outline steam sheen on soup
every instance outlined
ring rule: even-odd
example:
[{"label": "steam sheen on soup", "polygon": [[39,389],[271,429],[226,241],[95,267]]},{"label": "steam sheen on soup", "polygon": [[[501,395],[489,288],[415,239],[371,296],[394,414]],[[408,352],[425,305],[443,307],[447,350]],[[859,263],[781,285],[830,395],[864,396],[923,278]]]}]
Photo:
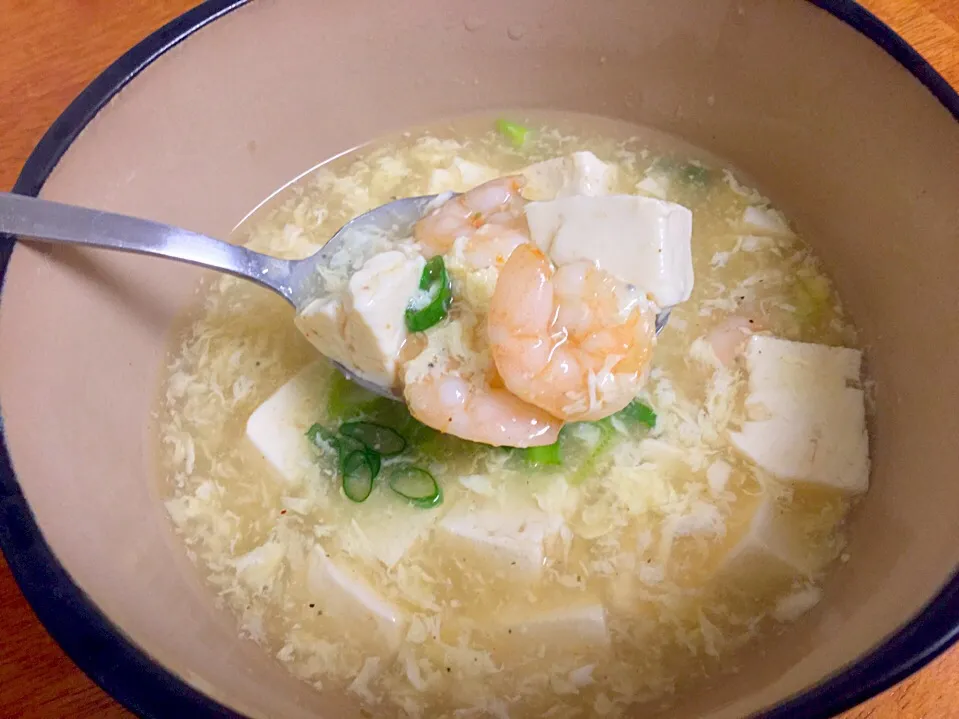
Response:
[{"label": "steam sheen on soup", "polygon": [[[343,378],[298,331],[289,305],[266,291],[230,277],[213,279],[173,351],[161,394],[161,473],[168,511],[178,535],[222,607],[236,614],[239,630],[316,689],[345,688],[371,715],[386,717],[616,717],[638,704],[663,701],[710,675],[734,668],[737,649],[763,640],[819,603],[823,576],[844,555],[843,520],[869,482],[863,384],[854,328],[821,264],[779,211],[719,159],[652,131],[586,116],[517,114],[527,131],[476,117],[388,137],[322,165],[258,209],[236,232],[235,242],[288,259],[310,256],[350,218],[397,197],[463,191],[550,159],[567,157],[565,181],[575,176],[574,153],[603,170],[604,187],[571,189],[568,194],[635,195],[676,203],[691,212],[691,295],[677,305],[653,350],[646,380],[626,408],[598,420],[568,421],[550,447],[493,446],[452,436],[415,420],[402,404],[371,395]],[[462,317],[456,304],[473,308],[470,331],[483,331],[484,308],[497,279],[463,272],[448,258],[452,289],[451,315],[404,345],[401,362],[411,362]],[[381,431],[373,471],[363,458],[370,432]],[[348,263],[352,271],[384,249],[372,243]],[[346,479],[376,474],[366,495]]]}]

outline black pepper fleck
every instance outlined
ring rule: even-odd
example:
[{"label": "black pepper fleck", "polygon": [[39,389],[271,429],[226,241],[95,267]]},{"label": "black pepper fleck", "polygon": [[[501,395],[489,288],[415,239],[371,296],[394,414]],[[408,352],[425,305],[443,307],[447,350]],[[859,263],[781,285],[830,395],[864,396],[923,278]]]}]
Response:
[{"label": "black pepper fleck", "polygon": [[309,606],[311,608],[315,608],[315,603],[310,603]]}]

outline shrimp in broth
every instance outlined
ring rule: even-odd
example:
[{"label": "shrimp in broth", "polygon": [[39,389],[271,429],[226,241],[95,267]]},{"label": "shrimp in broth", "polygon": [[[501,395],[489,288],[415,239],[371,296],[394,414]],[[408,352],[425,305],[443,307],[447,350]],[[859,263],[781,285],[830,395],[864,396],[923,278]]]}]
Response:
[{"label": "shrimp in broth", "polygon": [[457,323],[447,325],[431,334],[428,346],[406,366],[404,396],[413,417],[430,427],[472,441],[495,446],[527,447],[551,444],[557,440],[562,421],[511,393],[501,386],[489,356],[489,352],[476,339],[481,333],[463,331],[463,326]]},{"label": "shrimp in broth", "polygon": [[515,247],[530,241],[523,207],[526,203],[519,193],[525,180],[520,176],[510,176],[492,180],[462,194],[454,196],[416,224],[413,235],[426,258],[451,252],[457,240],[465,240],[464,256],[473,268],[502,267]]},{"label": "shrimp in broth", "polygon": [[653,308],[639,291],[589,263],[577,262],[553,269],[545,254],[530,244],[516,249],[501,271],[492,299],[488,325],[492,356],[507,388],[517,396],[565,420],[595,420],[611,415],[626,406],[636,395],[643,384],[655,339]]}]

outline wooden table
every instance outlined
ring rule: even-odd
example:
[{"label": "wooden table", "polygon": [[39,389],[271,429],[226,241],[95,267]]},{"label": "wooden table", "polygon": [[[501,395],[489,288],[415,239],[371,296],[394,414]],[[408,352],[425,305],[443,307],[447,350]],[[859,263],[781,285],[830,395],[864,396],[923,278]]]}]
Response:
[{"label": "wooden table", "polygon": [[[195,4],[195,0],[0,0],[0,26],[3,30],[0,45],[0,188],[10,188],[29,152],[53,120],[95,75],[141,38]],[[102,719],[130,716],[77,669],[43,630],[18,590],[5,563],[0,558],[0,717]],[[953,86],[959,87],[959,0],[864,0],[864,4],[920,51]],[[868,703],[846,714],[843,719],[945,719],[959,716],[959,646],[929,667]]]}]

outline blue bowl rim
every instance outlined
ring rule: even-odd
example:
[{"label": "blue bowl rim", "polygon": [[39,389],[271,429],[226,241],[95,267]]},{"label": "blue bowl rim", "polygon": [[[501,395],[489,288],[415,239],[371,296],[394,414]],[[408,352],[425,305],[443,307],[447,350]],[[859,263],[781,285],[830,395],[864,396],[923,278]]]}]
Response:
[{"label": "blue bowl rim", "polygon": [[[73,581],[47,544],[16,479],[0,419],[0,547],[19,587],[42,624],[73,662],[105,691],[137,716],[161,719],[171,716],[244,718],[195,689],[155,661],[120,631]],[[784,719],[799,716],[827,718],[847,710],[890,687],[936,658],[959,639],[959,570],[920,613],[866,655],[838,671],[835,675],[755,716],[767,719]],[[122,89],[157,58],[201,28],[251,0],[207,0],[158,29],[119,58],[86,87],[49,128],[27,160],[12,191],[35,197],[66,150],[90,121]],[[959,95],[910,45],[868,11],[850,0],[809,0],[881,47],[924,85],[954,117],[959,121]],[[14,238],[0,235],[0,284],[4,278],[15,243]]]}]

